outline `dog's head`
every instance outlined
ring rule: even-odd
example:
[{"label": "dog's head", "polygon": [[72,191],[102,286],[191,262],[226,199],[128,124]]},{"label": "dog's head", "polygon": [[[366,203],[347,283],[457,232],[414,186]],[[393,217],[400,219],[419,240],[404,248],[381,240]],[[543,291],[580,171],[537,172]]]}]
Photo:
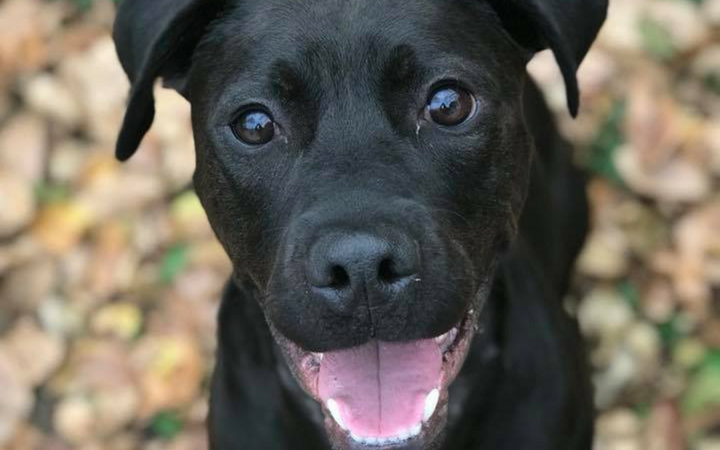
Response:
[{"label": "dog's head", "polygon": [[252,288],[292,370],[306,391],[323,405],[329,435],[337,448],[429,448],[444,423],[447,389],[462,364],[498,257],[513,239],[526,195],[533,144],[523,120],[522,97],[526,63],[539,49],[552,48],[564,74],[570,111],[575,114],[579,103],[575,72],[605,16],[605,0],[127,0],[120,6],[115,32],[119,56],[132,82],[131,99],[116,151],[120,160],[131,157],[154,118],[152,86],[159,77],[190,100],[197,152],[196,189],[216,233],[233,262],[236,281]]}]

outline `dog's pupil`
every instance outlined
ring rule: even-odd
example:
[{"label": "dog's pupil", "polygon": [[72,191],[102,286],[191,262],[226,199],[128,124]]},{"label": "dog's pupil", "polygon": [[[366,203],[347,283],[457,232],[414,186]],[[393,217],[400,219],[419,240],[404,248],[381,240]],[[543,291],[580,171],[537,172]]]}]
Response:
[{"label": "dog's pupil", "polygon": [[270,141],[274,135],[274,121],[268,114],[262,111],[254,110],[243,113],[232,126],[235,136],[246,143],[253,145],[261,145]]},{"label": "dog's pupil", "polygon": [[466,120],[471,114],[473,107],[473,101],[472,97],[466,90],[459,88],[450,88],[446,87],[436,91],[431,98],[428,105],[428,109],[431,117],[434,122],[444,126],[453,126],[458,125]]}]

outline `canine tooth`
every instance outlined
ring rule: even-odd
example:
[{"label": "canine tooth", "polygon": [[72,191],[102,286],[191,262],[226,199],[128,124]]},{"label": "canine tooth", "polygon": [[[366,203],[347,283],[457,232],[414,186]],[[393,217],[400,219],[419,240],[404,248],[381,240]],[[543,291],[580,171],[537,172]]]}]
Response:
[{"label": "canine tooth", "polygon": [[442,335],[435,338],[435,342],[439,345],[445,345],[449,347],[455,340],[457,336],[458,332],[457,326],[449,331]]},{"label": "canine tooth", "polygon": [[436,343],[441,344],[446,336],[447,336],[447,333],[441,335],[436,337],[435,340]]},{"label": "canine tooth", "polygon": [[423,426],[419,423],[410,429],[410,435],[411,437],[416,436],[420,433],[422,427]]},{"label": "canine tooth", "polygon": [[312,355],[315,359],[317,362],[321,362],[323,358],[324,354],[322,353],[312,353]]},{"label": "canine tooth", "polygon": [[424,422],[428,421],[433,414],[437,406],[439,399],[439,390],[436,388],[429,392],[425,400],[424,408],[423,421]]},{"label": "canine tooth", "polygon": [[327,407],[333,418],[336,422],[343,430],[347,430],[347,429],[343,421],[341,416],[339,407],[337,403],[334,399],[329,399],[326,404]]}]

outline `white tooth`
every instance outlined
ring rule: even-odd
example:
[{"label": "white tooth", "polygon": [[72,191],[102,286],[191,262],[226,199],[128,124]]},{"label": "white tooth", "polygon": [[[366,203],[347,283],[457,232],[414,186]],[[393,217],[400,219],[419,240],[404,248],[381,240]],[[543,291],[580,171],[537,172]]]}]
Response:
[{"label": "white tooth", "polygon": [[334,399],[327,400],[326,405],[333,418],[337,423],[343,430],[347,430],[347,429],[343,421],[341,416],[339,407],[337,403]]},{"label": "white tooth", "polygon": [[422,426],[420,423],[419,423],[410,429],[410,437],[415,436],[419,434],[421,430]]},{"label": "white tooth", "polygon": [[423,423],[424,422],[428,421],[433,414],[437,406],[439,399],[439,390],[436,388],[429,392],[425,400],[423,419]]},{"label": "white tooth", "polygon": [[365,441],[367,444],[374,445],[378,444],[379,440],[378,438],[374,437],[369,437],[365,439]]},{"label": "white tooth", "polygon": [[398,438],[402,441],[409,439],[410,435],[410,430],[408,429],[398,434]]},{"label": "white tooth", "polygon": [[351,432],[350,435],[351,438],[355,441],[361,443],[363,443],[363,438]]},{"label": "white tooth", "polygon": [[312,353],[313,356],[317,362],[321,362],[323,358],[324,354],[322,353]]},{"label": "white tooth", "polygon": [[440,344],[442,343],[444,339],[447,334],[446,332],[445,334],[438,336],[435,339],[436,343]]}]

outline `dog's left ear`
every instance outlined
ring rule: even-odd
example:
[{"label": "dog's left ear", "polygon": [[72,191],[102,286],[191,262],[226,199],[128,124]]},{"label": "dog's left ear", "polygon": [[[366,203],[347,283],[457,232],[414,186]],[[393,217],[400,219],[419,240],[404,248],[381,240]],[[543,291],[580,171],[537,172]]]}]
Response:
[{"label": "dog's left ear", "polygon": [[222,0],[123,0],[119,7],[113,30],[113,36],[120,61],[131,82],[131,88],[128,106],[116,146],[116,157],[123,162],[133,155],[153,121],[155,112],[153,90],[155,79],[162,78],[167,87],[171,87],[187,97],[186,81],[195,47],[205,33],[207,26],[221,12]]},{"label": "dog's left ear", "polygon": [[576,116],[579,108],[579,90],[576,75],[577,69],[588,51],[606,17],[608,4],[608,0],[488,0],[502,21],[504,28],[508,31],[515,41],[532,52],[536,52],[548,48],[552,50],[560,67],[566,87],[568,107],[572,116]]}]

